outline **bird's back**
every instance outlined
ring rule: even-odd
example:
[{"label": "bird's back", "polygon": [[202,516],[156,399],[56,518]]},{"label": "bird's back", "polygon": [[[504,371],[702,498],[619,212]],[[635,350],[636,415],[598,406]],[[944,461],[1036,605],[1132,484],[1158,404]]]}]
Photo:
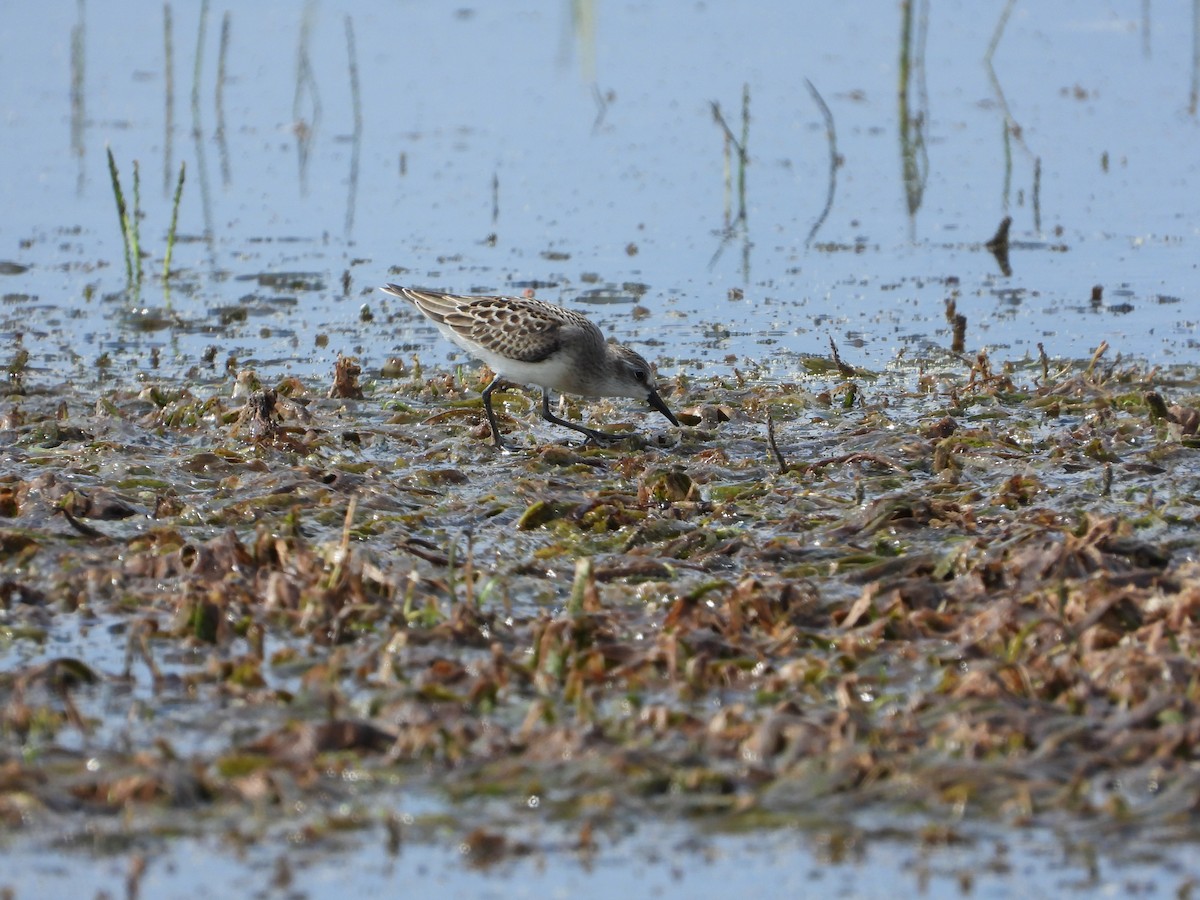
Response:
[{"label": "bird's back", "polygon": [[603,346],[603,338],[597,327],[581,314],[538,299],[487,295],[472,296],[426,291],[389,284],[383,290],[409,301],[439,326],[445,335],[472,354],[484,359],[495,369],[503,370],[503,360],[525,363],[541,362],[559,352],[565,343],[575,343],[581,339],[588,345]]}]

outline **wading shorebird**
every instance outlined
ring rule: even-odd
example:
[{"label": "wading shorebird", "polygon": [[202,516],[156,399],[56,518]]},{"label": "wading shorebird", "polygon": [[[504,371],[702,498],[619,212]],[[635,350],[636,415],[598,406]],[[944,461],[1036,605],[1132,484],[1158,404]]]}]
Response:
[{"label": "wading shorebird", "polygon": [[504,449],[490,394],[504,381],[542,387],[542,418],[581,433],[596,442],[620,440],[624,435],[602,432],[554,416],[550,408],[550,391],[589,397],[627,397],[643,399],[676,426],[681,425],[659,395],[653,370],[642,356],[621,344],[607,342],[598,327],[584,316],[566,308],[536,299],[501,296],[468,296],[429,291],[387,284],[380,290],[410,302],[437,325],[443,335],[470,354],[486,363],[496,375],[481,394],[496,447]]}]

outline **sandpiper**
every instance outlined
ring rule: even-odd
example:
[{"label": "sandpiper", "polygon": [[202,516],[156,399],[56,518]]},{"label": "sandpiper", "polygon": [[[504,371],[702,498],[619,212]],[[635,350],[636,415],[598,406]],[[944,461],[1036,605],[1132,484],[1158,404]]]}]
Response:
[{"label": "sandpiper", "polygon": [[653,370],[643,357],[621,344],[606,342],[598,326],[577,312],[538,299],[501,296],[463,296],[386,284],[381,290],[409,301],[438,326],[443,335],[486,364],[497,374],[481,394],[496,447],[504,448],[491,400],[492,390],[505,381],[542,387],[542,418],[574,430],[597,442],[620,440],[624,436],[599,431],[555,417],[550,410],[550,390],[588,397],[641,397],[676,426],[681,425],[658,393]]}]

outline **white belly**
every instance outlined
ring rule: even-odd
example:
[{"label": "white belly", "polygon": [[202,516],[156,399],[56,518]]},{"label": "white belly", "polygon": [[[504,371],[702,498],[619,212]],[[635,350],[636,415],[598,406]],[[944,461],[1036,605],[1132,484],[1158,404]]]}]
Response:
[{"label": "white belly", "polygon": [[556,391],[578,392],[572,389],[578,380],[570,356],[561,351],[540,362],[529,363],[498,355],[470,342],[447,327],[439,325],[439,330],[449,339],[471,355],[487,364],[492,371],[515,383],[536,386]]}]

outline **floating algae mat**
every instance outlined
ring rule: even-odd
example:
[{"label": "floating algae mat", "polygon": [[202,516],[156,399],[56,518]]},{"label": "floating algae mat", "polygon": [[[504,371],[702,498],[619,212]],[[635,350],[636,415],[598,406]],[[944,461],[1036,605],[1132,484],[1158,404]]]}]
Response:
[{"label": "floating algae mat", "polygon": [[[1200,564],[1197,558],[1199,373],[1111,361],[1102,348],[1090,362],[1005,364],[948,355],[922,370],[870,372],[818,359],[796,383],[766,383],[753,373],[667,382],[663,392],[688,426],[664,430],[636,404],[599,402],[568,411],[630,435],[611,447],[578,446],[539,420],[530,393],[497,394],[501,421],[527,449],[501,454],[492,447],[479,399],[486,372],[424,373],[393,361],[385,378],[369,378],[343,358],[329,384],[260,383],[251,372],[183,383],[38,384],[14,371],[0,421],[6,452],[0,485],[0,710],[0,820],[26,849],[60,841],[106,855],[141,848],[128,876],[135,888],[155,847],[215,839],[242,850],[283,837],[329,853],[378,830],[393,852],[404,842],[446,847],[481,868],[539,853],[595,851],[639,821],[684,822],[722,834],[845,827],[864,814],[907,817],[917,842],[951,844],[975,822],[1033,826],[1087,821],[1113,839],[1127,826],[1188,829],[1200,791],[1195,700]],[[534,815],[554,832],[519,827]]]}]

